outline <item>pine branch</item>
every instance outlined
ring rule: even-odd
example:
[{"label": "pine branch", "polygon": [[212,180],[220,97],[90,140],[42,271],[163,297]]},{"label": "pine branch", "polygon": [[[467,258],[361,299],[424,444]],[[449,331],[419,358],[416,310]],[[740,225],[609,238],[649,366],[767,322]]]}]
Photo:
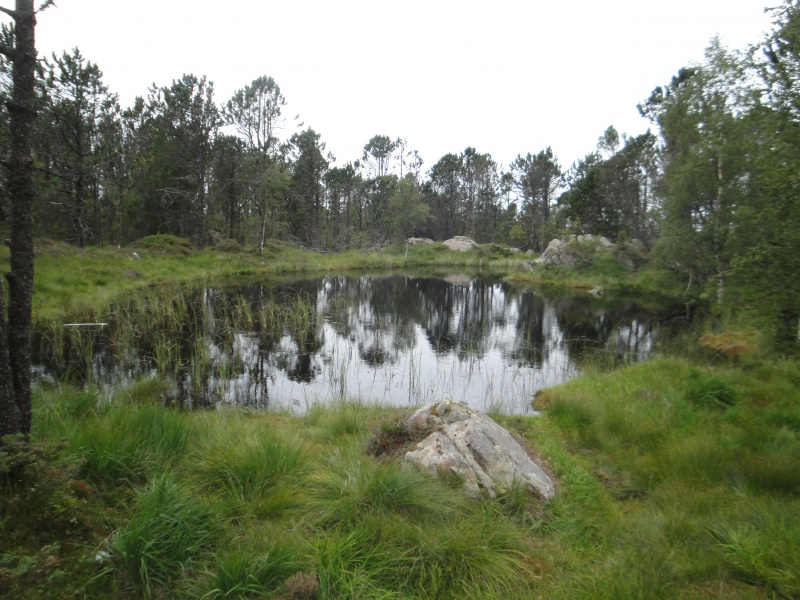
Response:
[{"label": "pine branch", "polygon": [[42,3],[42,4],[36,12],[37,14],[42,12],[48,8],[52,6],[56,6],[54,0],[46,0],[46,1]]}]

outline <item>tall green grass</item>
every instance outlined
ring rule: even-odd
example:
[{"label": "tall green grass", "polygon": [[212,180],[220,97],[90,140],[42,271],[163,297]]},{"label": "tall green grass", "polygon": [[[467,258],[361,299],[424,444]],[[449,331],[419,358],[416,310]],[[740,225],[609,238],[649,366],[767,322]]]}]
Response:
[{"label": "tall green grass", "polygon": [[[547,414],[559,428],[568,448],[582,456],[586,466],[618,504],[604,514],[620,513],[615,520],[601,519],[617,527],[601,530],[602,550],[557,586],[555,597],[585,596],[602,598],[675,597],[703,597],[703,590],[715,587],[736,598],[749,586],[755,597],[768,597],[759,590],[770,589],[782,597],[796,596],[798,530],[795,515],[799,501],[800,435],[794,416],[800,413],[800,395],[797,388],[787,388],[786,364],[765,362],[748,372],[730,367],[698,367],[676,359],[660,359],[611,373],[588,375],[547,392]],[[552,505],[556,519],[546,525],[556,533],[574,535],[577,529],[566,521],[562,494]],[[599,513],[588,506],[578,512],[582,531],[586,515]]]},{"label": "tall green grass", "polygon": [[[776,360],[701,364],[664,358],[614,371],[592,372],[540,395],[542,417],[496,416],[504,425],[540,455],[557,481],[557,496],[545,504],[514,490],[496,500],[469,501],[443,482],[402,466],[395,452],[376,453],[388,424],[402,423],[402,411],[342,401],[331,408],[314,407],[306,416],[240,411],[181,412],[163,406],[168,389],[159,379],[139,381],[123,393],[64,387],[36,390],[33,440],[65,439],[60,461],[29,455],[25,486],[0,481],[0,500],[5,500],[0,547],[0,596],[38,598],[49,577],[62,578],[66,592],[93,597],[291,597],[301,589],[318,597],[563,599],[580,598],[791,598],[799,596],[800,524],[800,385],[796,363]],[[100,568],[92,561],[99,548],[110,553]],[[52,540],[64,543],[56,564]]]},{"label": "tall green grass", "polygon": [[109,552],[116,569],[124,578],[124,583],[129,584],[148,598],[160,596],[169,591],[175,581],[197,568],[208,558],[217,542],[217,537],[221,532],[222,524],[206,503],[192,490],[164,473],[152,480],[147,488],[138,495],[135,509],[128,523],[115,534],[109,546]]},{"label": "tall green grass", "polygon": [[299,551],[291,545],[279,542],[263,547],[232,548],[214,557],[213,570],[207,578],[206,585],[210,590],[204,593],[202,597],[211,599],[224,598],[259,598],[278,588],[293,575],[302,571],[307,562]]},{"label": "tall green grass", "polygon": [[49,392],[37,387],[34,396],[34,434],[41,439],[66,440],[66,449],[80,459],[82,477],[96,483],[115,484],[127,481],[140,483],[173,464],[185,454],[189,440],[194,434],[192,423],[177,411],[161,407],[161,396],[165,390],[164,381],[150,379],[136,382],[109,398],[104,398],[98,390],[90,388],[82,390],[66,387]]},{"label": "tall green grass", "polygon": [[449,490],[425,477],[414,469],[376,462],[365,456],[360,448],[352,446],[336,448],[325,459],[322,467],[311,478],[308,493],[311,515],[321,527],[352,526],[371,515],[401,515],[416,519],[441,518],[453,512],[453,497]]},{"label": "tall green grass", "polygon": [[299,482],[309,470],[309,452],[307,446],[294,436],[283,434],[270,427],[247,420],[237,413],[223,413],[207,416],[203,421],[200,434],[195,439],[192,450],[192,469],[199,484],[213,491],[220,491],[234,501],[259,504],[262,515],[278,511],[298,502],[287,489]]}]

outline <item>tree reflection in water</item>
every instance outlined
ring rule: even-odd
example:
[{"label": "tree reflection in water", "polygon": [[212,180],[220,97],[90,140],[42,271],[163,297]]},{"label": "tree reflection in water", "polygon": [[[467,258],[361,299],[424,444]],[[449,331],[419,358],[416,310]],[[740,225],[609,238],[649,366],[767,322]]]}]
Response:
[{"label": "tree reflection in water", "polygon": [[333,275],[286,285],[194,290],[175,298],[152,297],[112,307],[110,327],[85,341],[79,332],[39,332],[39,372],[113,385],[154,370],[173,379],[178,400],[187,407],[217,404],[300,410],[341,396],[392,405],[419,405],[448,395],[481,410],[526,413],[537,390],[568,380],[587,362],[611,364],[645,360],[666,328],[657,325],[667,312],[645,308],[634,302],[578,295],[554,297],[515,287],[495,277],[458,275],[442,278],[407,275],[355,276]]}]

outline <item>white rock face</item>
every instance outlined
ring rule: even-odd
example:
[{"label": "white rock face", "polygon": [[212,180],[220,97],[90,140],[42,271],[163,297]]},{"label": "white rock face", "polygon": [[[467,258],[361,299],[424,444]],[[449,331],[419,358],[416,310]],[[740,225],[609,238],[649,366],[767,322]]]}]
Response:
[{"label": "white rock face", "polygon": [[430,245],[434,243],[433,239],[425,238],[417,238],[411,237],[413,238],[408,238],[407,243],[410,245]]},{"label": "white rock face", "polygon": [[546,500],[552,498],[555,492],[554,482],[541,467],[533,461],[523,447],[515,440],[511,434],[486,415],[450,399],[446,399],[417,410],[405,423],[411,433],[433,428],[437,429],[407,454],[404,460],[434,475],[443,470],[454,473],[464,480],[464,492],[471,497],[480,497],[482,491],[492,498],[518,484]]},{"label": "white rock face", "polygon": [[451,250],[463,252],[472,249],[476,249],[480,247],[475,241],[468,237],[464,236],[456,236],[443,242],[444,245]]}]

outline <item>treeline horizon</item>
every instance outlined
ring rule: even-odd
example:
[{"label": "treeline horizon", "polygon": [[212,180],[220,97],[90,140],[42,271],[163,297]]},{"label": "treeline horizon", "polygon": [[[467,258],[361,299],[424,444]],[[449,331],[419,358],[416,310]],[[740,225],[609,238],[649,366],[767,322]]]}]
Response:
[{"label": "treeline horizon", "polygon": [[[215,98],[213,82],[189,73],[163,87],[154,85],[125,110],[103,82],[101,70],[77,49],[40,61],[38,81],[38,123],[33,144],[36,169],[35,234],[79,245],[125,245],[148,235],[171,234],[191,240],[199,249],[223,237],[260,251],[269,239],[290,240],[308,248],[330,250],[378,247],[414,236],[442,240],[458,234],[541,252],[552,238],[589,233],[620,241],[637,238],[652,248],[657,263],[685,280],[687,297],[707,299],[718,306],[733,305],[767,315],[784,339],[797,339],[800,289],[791,281],[799,270],[800,239],[793,225],[800,222],[800,80],[800,11],[797,0],[787,0],[772,10],[773,30],[745,50],[729,50],[713,39],[702,63],[681,68],[668,85],[658,86],[638,108],[656,130],[628,138],[611,126],[599,136],[596,148],[565,169],[549,147],[524,152],[507,166],[472,147],[442,156],[426,169],[420,156],[406,140],[377,134],[365,142],[361,158],[336,167],[320,133],[310,128],[284,136],[286,101],[277,82],[264,74],[222,101]],[[7,101],[10,65],[3,60],[0,64],[0,92]],[[0,118],[0,145],[8,145],[8,110],[4,101]],[[0,228],[8,228],[8,199],[5,184],[0,202]]]}]

